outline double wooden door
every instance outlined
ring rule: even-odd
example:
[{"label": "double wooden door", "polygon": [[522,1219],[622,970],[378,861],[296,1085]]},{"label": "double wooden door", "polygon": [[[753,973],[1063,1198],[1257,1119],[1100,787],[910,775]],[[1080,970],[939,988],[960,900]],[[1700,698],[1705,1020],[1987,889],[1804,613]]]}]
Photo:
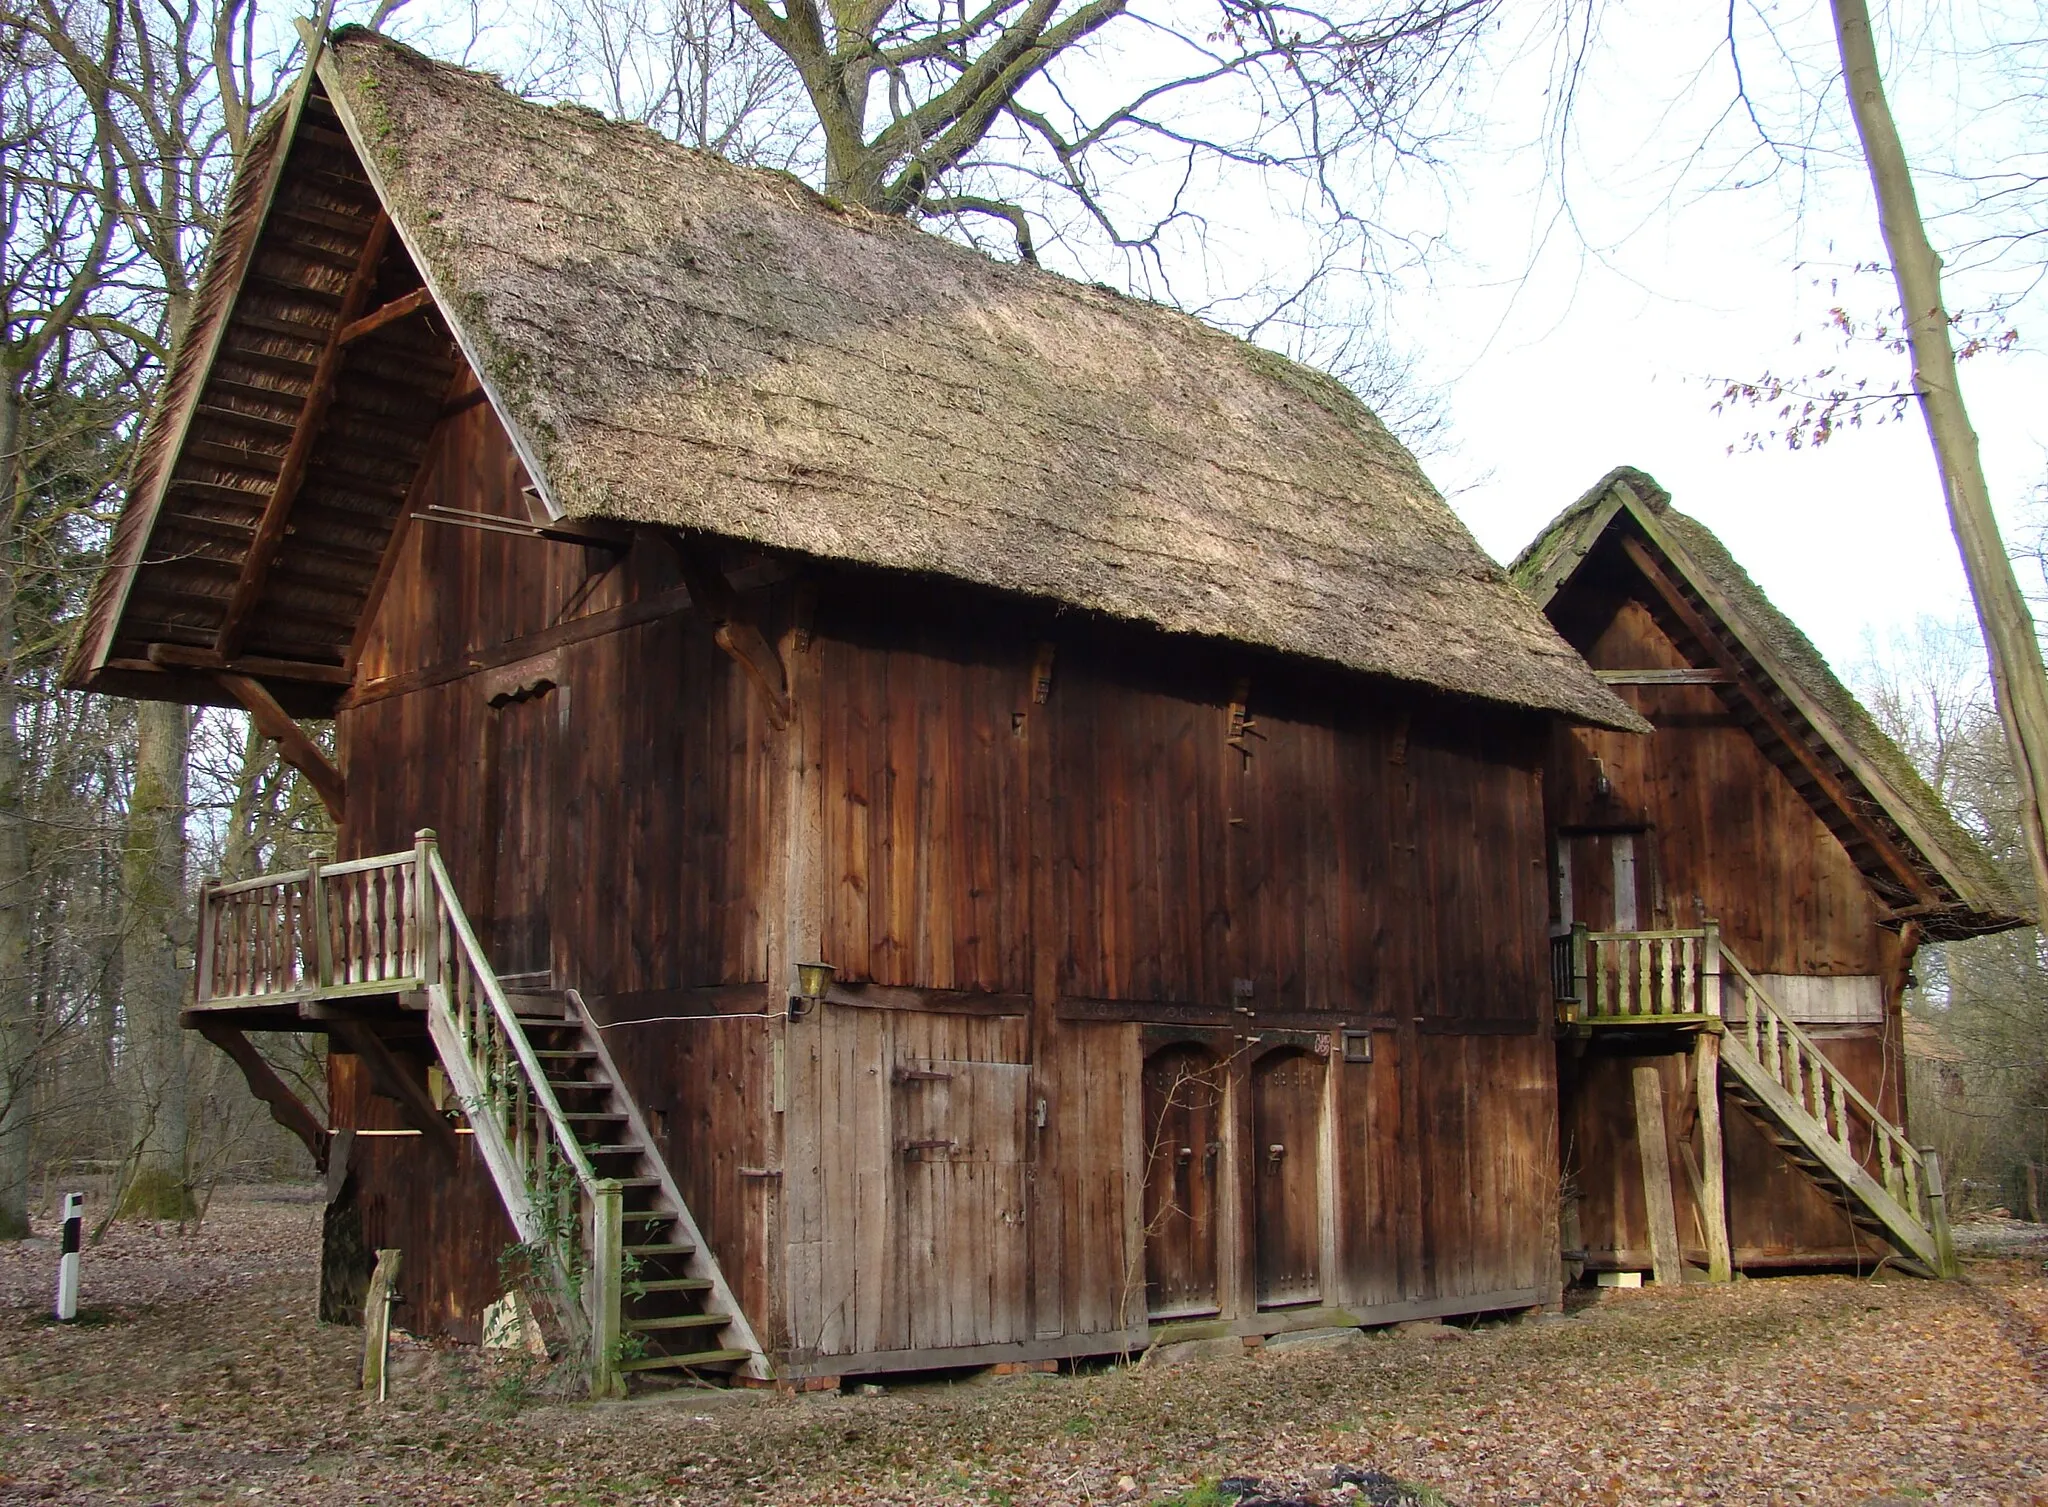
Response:
[{"label": "double wooden door", "polygon": [[[1163,1048],[1147,1059],[1144,1076],[1146,1267],[1148,1311],[1154,1320],[1211,1313],[1218,1310],[1218,1249],[1227,1130],[1223,1067],[1212,1054],[1195,1045]],[[1251,1243],[1259,1307],[1313,1303],[1323,1297],[1321,1167],[1326,1062],[1305,1050],[1285,1048],[1255,1059],[1250,1068]]]},{"label": "double wooden door", "polygon": [[489,705],[483,777],[486,811],[481,837],[486,871],[479,898],[488,908],[483,940],[497,973],[529,985],[552,972],[550,877],[555,821],[559,729],[567,694],[550,683]]}]

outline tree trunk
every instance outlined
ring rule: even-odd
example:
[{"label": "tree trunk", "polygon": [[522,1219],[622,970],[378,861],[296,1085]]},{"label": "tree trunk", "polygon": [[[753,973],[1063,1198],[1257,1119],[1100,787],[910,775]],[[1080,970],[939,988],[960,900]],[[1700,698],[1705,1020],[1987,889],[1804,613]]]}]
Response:
[{"label": "tree trunk", "polygon": [[19,458],[22,422],[18,372],[10,368],[0,373],[0,1239],[20,1239],[28,1233],[31,1109],[38,1055],[30,985],[29,922],[30,884],[25,804],[24,759],[21,743],[16,668],[18,637],[15,602],[18,583]]},{"label": "tree trunk", "polygon": [[187,1093],[183,1032],[177,1021],[183,993],[178,947],[184,936],[186,842],[184,829],[189,755],[190,713],[184,706],[144,701],[137,708],[137,763],[123,858],[123,885],[127,906],[122,942],[123,1020],[135,1122],[132,1133],[133,1169],[119,1207],[124,1216],[186,1220],[195,1212],[188,1181]]},{"label": "tree trunk", "polygon": [[1941,475],[1947,506],[1988,651],[1995,694],[2019,788],[2022,826],[2032,865],[2037,901],[2048,899],[2048,831],[2044,831],[2043,812],[2048,809],[2048,684],[2035,627],[2000,536],[1981,463],[1978,441],[1963,402],[1940,282],[1940,259],[1928,241],[1909,166],[1882,87],[1866,0],[1831,0],[1846,87],[1878,202],[1881,229],[1895,276],[1914,363],[1914,383]]}]

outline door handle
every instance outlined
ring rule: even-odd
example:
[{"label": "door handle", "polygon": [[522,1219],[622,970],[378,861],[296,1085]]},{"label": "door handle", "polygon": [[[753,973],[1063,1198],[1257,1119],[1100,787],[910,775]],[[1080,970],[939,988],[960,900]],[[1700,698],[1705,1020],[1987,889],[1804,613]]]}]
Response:
[{"label": "door handle", "polygon": [[1278,1143],[1271,1143],[1267,1149],[1269,1160],[1276,1161],[1280,1160],[1285,1154],[1284,1144]]},{"label": "door handle", "polygon": [[1183,1165],[1192,1161],[1194,1154],[1193,1147],[1183,1146],[1178,1151],[1178,1159]]}]

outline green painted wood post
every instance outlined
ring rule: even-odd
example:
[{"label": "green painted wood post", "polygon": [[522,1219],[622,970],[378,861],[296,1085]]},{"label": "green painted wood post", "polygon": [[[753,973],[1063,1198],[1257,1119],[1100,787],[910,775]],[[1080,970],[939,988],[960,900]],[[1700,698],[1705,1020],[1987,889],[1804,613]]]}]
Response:
[{"label": "green painted wood post", "polygon": [[1945,1278],[1955,1278],[1961,1274],[1953,1242],[1946,1202],[1945,1187],[1938,1154],[1934,1147],[1922,1147],[1921,1151],[1926,1169],[1926,1190],[1933,1234],[1936,1246],[1939,1275]]},{"label": "green painted wood post", "polygon": [[625,1395],[621,1370],[623,1259],[623,1201],[621,1184],[615,1179],[601,1179],[592,1186],[591,1267],[589,1277],[591,1394],[593,1398],[611,1398]]},{"label": "green painted wood post", "polygon": [[1592,1012],[1588,986],[1590,945],[1588,940],[1589,926],[1582,922],[1574,922],[1571,927],[1570,953],[1573,988],[1576,998],[1575,1020],[1583,1020]]}]

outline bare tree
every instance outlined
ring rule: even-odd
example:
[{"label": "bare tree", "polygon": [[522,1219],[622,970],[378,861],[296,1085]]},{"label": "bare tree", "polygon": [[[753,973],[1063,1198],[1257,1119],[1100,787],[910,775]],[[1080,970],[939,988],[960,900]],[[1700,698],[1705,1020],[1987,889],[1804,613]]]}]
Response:
[{"label": "bare tree", "polygon": [[1883,89],[1867,6],[1863,0],[1831,0],[1845,83],[1878,203],[1880,224],[1898,290],[1913,361],[1915,391],[1937,462],[1953,533],[1957,540],[1990,660],[1995,697],[2018,782],[2019,814],[2037,897],[2048,897],[2048,680],[2035,627],[2000,535],[1979,453],[1978,439],[1963,401],[1941,284],[1941,265],[1921,216],[1909,164]]}]

